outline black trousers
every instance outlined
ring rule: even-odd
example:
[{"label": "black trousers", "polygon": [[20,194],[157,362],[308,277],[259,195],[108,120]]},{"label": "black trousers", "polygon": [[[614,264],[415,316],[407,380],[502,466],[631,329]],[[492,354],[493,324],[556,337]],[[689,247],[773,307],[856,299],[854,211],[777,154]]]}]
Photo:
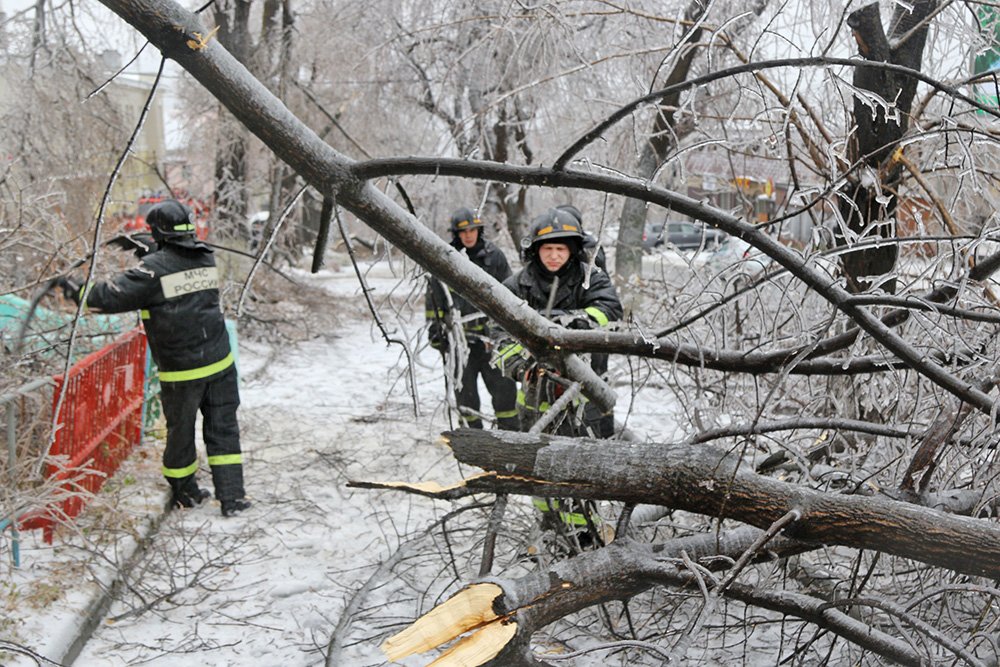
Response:
[{"label": "black trousers", "polygon": [[[469,354],[467,362],[462,374],[462,388],[456,392],[456,401],[459,407],[466,407],[479,412],[481,404],[478,389],[478,376],[482,376],[485,385],[492,398],[492,403],[499,428],[507,430],[519,430],[519,418],[516,404],[517,388],[515,381],[502,375],[500,370],[490,365],[490,354],[481,341],[470,339],[468,344]],[[469,428],[482,428],[481,419],[463,414],[463,420]]]},{"label": "black trousers", "polygon": [[203,437],[215,488],[215,497],[222,502],[245,497],[237,409],[240,403],[236,368],[234,364],[225,371],[205,379],[183,382],[161,382],[161,399],[167,427],[166,447],[163,456],[164,474],[175,494],[190,494],[196,486],[197,455],[195,441],[196,418],[199,410],[203,417]]}]

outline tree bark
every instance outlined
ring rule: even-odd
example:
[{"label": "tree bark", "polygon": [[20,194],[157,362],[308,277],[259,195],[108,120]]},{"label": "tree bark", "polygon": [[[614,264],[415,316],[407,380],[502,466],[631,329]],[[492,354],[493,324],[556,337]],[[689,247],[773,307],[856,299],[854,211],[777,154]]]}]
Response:
[{"label": "tree bark", "polygon": [[[522,112],[515,96],[514,100],[505,102],[498,111],[498,118],[493,130],[494,159],[499,162],[507,162],[512,158],[515,151],[521,153],[525,164],[532,164],[533,154],[530,148],[524,127],[531,118]],[[498,211],[504,213],[507,223],[506,227],[516,248],[518,248],[521,238],[526,235],[530,220],[527,208],[527,188],[514,186],[506,183],[498,183],[493,186],[489,200]]]},{"label": "tree bark", "polygon": [[729,452],[708,446],[626,443],[500,431],[462,430],[445,433],[457,461],[495,473],[467,479],[466,484],[473,489],[502,493],[609,500],[660,505],[722,519],[733,519],[764,529],[791,511],[800,512],[800,518],[783,531],[786,536],[803,540],[885,552],[973,576],[1000,577],[1000,525],[992,521],[962,517],[885,498],[825,493],[768,478],[739,468],[737,458]]},{"label": "tree bark", "polygon": [[[384,643],[382,648],[394,659],[432,649],[468,631],[473,632],[459,643],[486,645],[492,658],[460,664],[497,667],[550,665],[530,651],[531,634],[576,611],[602,603],[625,600],[659,585],[697,591],[696,579],[686,567],[685,562],[701,562],[708,567],[730,562],[753,545],[759,532],[751,530],[736,530],[729,533],[700,535],[674,540],[664,545],[646,545],[622,539],[602,549],[582,553],[576,557],[518,579],[491,577],[470,585]],[[885,633],[829,605],[827,601],[796,593],[767,591],[739,583],[732,583],[717,592],[723,596],[807,620],[899,664],[922,665],[924,658],[906,642]],[[503,636],[504,645],[497,646],[497,632],[477,634],[483,629],[502,625],[514,629]],[[449,665],[447,652],[436,664]],[[446,613],[448,609],[462,609],[463,614]]]},{"label": "tree bark", "polygon": [[[917,83],[914,78],[890,71],[856,67],[853,81],[855,89],[873,94],[855,93],[853,107],[855,131],[849,144],[849,160],[857,166],[844,189],[839,209],[846,230],[840,229],[837,235],[838,245],[850,245],[871,237],[892,238],[896,236],[896,214],[903,171],[902,163],[896,156],[900,141],[907,131],[910,111]],[[906,8],[897,4],[888,36],[884,33],[878,4],[874,3],[852,12],[847,24],[853,29],[860,56],[870,61],[895,63],[919,71],[927,32],[925,19],[937,9],[939,0],[921,0]],[[890,293],[895,292],[895,279],[891,276],[898,254],[897,244],[886,244],[843,254],[842,263],[849,289],[855,293],[877,288]]]},{"label": "tree bark", "polygon": [[[642,240],[646,218],[647,202],[636,199],[625,199],[620,217],[615,259],[615,275],[617,284],[621,287],[629,283],[633,276],[641,276]],[[651,180],[666,158],[671,149],[677,145],[678,135],[675,129],[675,110],[679,106],[681,94],[679,90],[665,94],[658,104],[657,113],[649,138],[643,143],[637,167],[636,178]],[[682,53],[666,78],[665,83],[668,87],[686,79],[699,49],[697,45],[703,30],[700,24],[687,33],[679,45]],[[702,0],[691,0],[685,11],[684,17],[687,22],[699,22],[711,4]]]},{"label": "tree bark", "polygon": [[[220,227],[227,233],[237,236],[243,229],[248,214],[249,196],[246,182],[248,174],[247,137],[246,128],[219,107],[219,134],[216,147],[215,180],[215,215]],[[251,52],[251,39],[249,22],[252,0],[234,0],[216,3],[213,14],[218,30],[218,40],[243,65],[249,67],[249,56]]]},{"label": "tree bark", "polygon": [[32,41],[29,59],[29,71],[33,74],[36,70],[37,64],[37,60],[43,50],[47,51],[46,6],[45,0],[36,0],[34,8],[34,12],[32,32]]}]

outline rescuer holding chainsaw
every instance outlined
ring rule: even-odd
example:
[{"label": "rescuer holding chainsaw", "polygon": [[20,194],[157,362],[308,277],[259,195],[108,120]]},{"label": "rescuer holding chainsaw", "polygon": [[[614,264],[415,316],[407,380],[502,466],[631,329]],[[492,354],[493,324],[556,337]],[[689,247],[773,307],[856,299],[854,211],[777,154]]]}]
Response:
[{"label": "rescuer holding chainsaw", "polygon": [[240,403],[235,362],[220,304],[218,273],[212,250],[197,240],[190,210],[174,199],[156,205],[146,214],[154,242],[146,250],[140,245],[129,245],[141,258],[139,265],[107,280],[84,287],[70,277],[61,280],[64,293],[78,303],[83,297],[87,307],[110,314],[140,309],[151,353],[160,371],[161,398],[168,434],[163,455],[163,473],[171,487],[173,507],[194,507],[212,495],[196,484],[197,460],[195,428],[198,411],[203,414],[203,435],[215,490],[223,516],[231,516],[251,507],[245,496],[237,410]]},{"label": "rescuer holding chainsaw", "polygon": [[[491,396],[498,428],[518,431],[520,426],[516,404],[516,384],[491,365],[485,330],[486,317],[470,302],[444,286],[437,279],[429,278],[426,295],[426,318],[429,323],[428,334],[430,345],[445,354],[451,349],[449,334],[462,336],[467,344],[468,356],[464,366],[456,373],[461,383],[454,394],[464,423],[469,428],[482,428],[482,421],[478,414],[480,403],[477,382],[480,374]],[[501,283],[512,274],[509,264],[501,250],[483,236],[484,224],[469,208],[458,208],[451,217],[452,246]],[[461,408],[467,408],[472,412],[464,412]]]}]

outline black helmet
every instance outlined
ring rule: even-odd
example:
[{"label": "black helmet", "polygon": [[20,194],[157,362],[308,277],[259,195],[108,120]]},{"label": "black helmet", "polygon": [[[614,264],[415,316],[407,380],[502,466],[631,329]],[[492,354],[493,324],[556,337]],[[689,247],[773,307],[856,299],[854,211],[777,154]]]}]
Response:
[{"label": "black helmet", "polygon": [[578,224],[582,226],[582,214],[580,210],[576,207],[571,204],[564,204],[556,207],[557,210],[568,212],[570,214],[575,218]]},{"label": "black helmet", "polygon": [[545,243],[564,243],[570,247],[572,256],[577,256],[582,252],[583,234],[575,217],[566,211],[556,208],[552,208],[532,220],[529,235],[521,240],[522,260],[526,262],[535,260],[538,256],[538,247]]},{"label": "black helmet", "polygon": [[553,208],[535,218],[532,222],[529,240],[529,245],[534,248],[541,244],[554,242],[565,243],[571,240],[573,245],[580,246],[583,240],[583,233],[579,222],[573,214],[561,208]]},{"label": "black helmet", "polygon": [[580,210],[571,204],[564,204],[556,207],[556,210],[568,213],[574,217],[581,228],[582,242],[584,249],[590,250],[598,245],[598,241],[595,236],[582,228],[582,214]]},{"label": "black helmet", "polygon": [[152,207],[146,215],[146,220],[150,227],[156,240],[179,239],[191,237],[195,234],[195,226],[191,210],[176,200],[167,200]]},{"label": "black helmet", "polygon": [[452,215],[450,222],[450,229],[453,234],[457,234],[458,232],[470,229],[475,229],[484,227],[484,223],[480,219],[471,209],[463,207],[456,210]]}]

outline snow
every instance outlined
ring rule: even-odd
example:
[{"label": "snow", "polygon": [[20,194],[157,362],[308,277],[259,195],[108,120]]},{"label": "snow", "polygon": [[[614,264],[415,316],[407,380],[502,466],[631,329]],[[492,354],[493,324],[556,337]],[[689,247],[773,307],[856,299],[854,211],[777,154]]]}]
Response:
[{"label": "snow", "polygon": [[[402,493],[349,488],[347,480],[454,482],[476,470],[462,470],[438,436],[449,428],[439,356],[427,347],[416,354],[414,368],[420,412],[415,415],[402,346],[387,344],[365,311],[356,276],[348,267],[295,278],[323,287],[332,297],[356,304],[335,327],[314,339],[294,345],[269,345],[241,338],[241,425],[248,495],[255,505],[242,515],[223,519],[214,500],[194,509],[162,513],[167,491],[158,474],[159,444],[145,444],[122,472],[134,483],[113,484],[93,502],[83,525],[98,522],[91,513],[117,514],[114,530],[59,535],[50,549],[35,534],[24,535],[21,569],[12,571],[12,584],[25,594],[7,614],[18,620],[0,627],[0,635],[58,661],[103,587],[108,587],[115,566],[125,562],[138,537],[156,533],[75,664],[89,666],[205,664],[222,666],[321,665],[335,627],[343,621],[344,632],[338,641],[344,665],[385,664],[378,644],[476,575],[482,523],[453,524],[448,542],[428,528],[454,505]],[[421,288],[398,266],[382,262],[365,267],[375,295],[404,297]],[[663,390],[632,404],[631,428],[670,425],[672,400]],[[387,327],[415,343],[423,317],[421,303],[379,312]],[[62,595],[53,604],[32,606],[25,595],[47,580],[56,583]],[[427,553],[440,549],[455,555],[461,569],[450,577]],[[619,387],[621,418],[632,402],[627,385]],[[365,594],[346,619],[343,612],[370,578]],[[433,661],[433,654],[406,659],[400,664],[423,665]],[[7,666],[35,664],[28,657],[8,658]],[[516,511],[508,529],[517,537]],[[201,484],[211,484],[204,467]]]}]

